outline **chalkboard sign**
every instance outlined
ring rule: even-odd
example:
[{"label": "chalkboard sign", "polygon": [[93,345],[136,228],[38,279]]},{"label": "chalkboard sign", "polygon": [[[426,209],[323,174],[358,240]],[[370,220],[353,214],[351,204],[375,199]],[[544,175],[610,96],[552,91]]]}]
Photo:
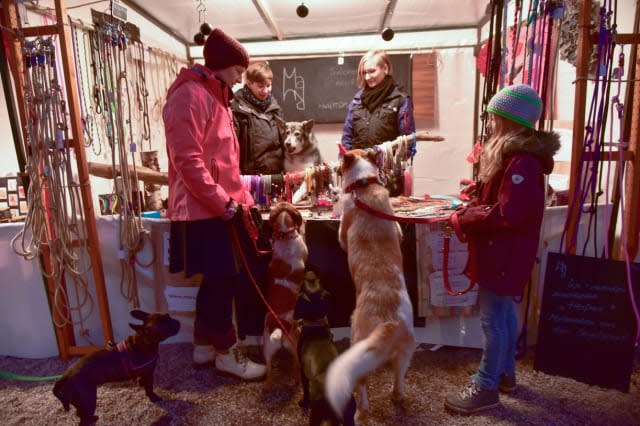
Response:
[{"label": "chalkboard sign", "polygon": [[[549,374],[572,378],[585,383],[628,392],[633,361],[636,332],[636,321],[628,291],[626,266],[624,262],[550,252],[548,256],[534,368]],[[631,263],[631,279],[634,284],[640,282],[640,264]],[[637,301],[638,288],[633,288]]]},{"label": "chalkboard sign", "polygon": [[[348,105],[358,89],[356,78],[357,69],[361,56],[345,56],[341,65],[338,61],[338,57],[306,58],[279,60],[270,60],[269,64],[274,74],[272,92],[282,109],[284,119],[288,121],[301,121],[313,118],[318,123],[340,123],[344,122],[348,109]],[[410,55],[390,55],[392,64],[392,73],[395,80],[407,93],[411,93],[410,89],[411,78]]]}]

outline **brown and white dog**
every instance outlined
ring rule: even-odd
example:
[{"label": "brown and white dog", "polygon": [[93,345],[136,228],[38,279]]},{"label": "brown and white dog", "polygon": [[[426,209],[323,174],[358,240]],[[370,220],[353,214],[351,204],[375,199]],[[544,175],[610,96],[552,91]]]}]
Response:
[{"label": "brown and white dog", "polygon": [[351,347],[337,358],[329,367],[325,383],[326,396],[337,415],[343,412],[355,389],[358,395],[356,420],[364,421],[369,407],[366,385],[366,376],[387,361],[391,361],[395,379],[392,394],[393,400],[400,400],[404,391],[404,379],[415,348],[412,305],[405,284],[401,246],[402,231],[397,222],[377,217],[355,205],[355,196],[374,209],[388,214],[393,214],[388,191],[378,178],[379,172],[376,166],[376,153],[372,151],[353,150],[345,153],[341,163],[341,170],[343,178],[343,210],[339,231],[339,243],[347,254],[349,268],[356,292],[356,304],[351,321]]},{"label": "brown and white dog", "polygon": [[277,120],[280,130],[284,135],[284,168],[287,173],[303,171],[308,167],[321,165],[323,161],[321,154],[318,148],[318,142],[313,132],[314,120],[312,119],[299,122],[286,122],[278,117]]},{"label": "brown and white dog", "polygon": [[[287,202],[279,202],[271,210],[269,220],[272,231],[272,256],[269,266],[269,283],[267,293],[267,302],[278,318],[270,312],[266,313],[264,332],[264,356],[266,364],[266,376],[265,387],[269,387],[272,383],[273,376],[272,367],[272,358],[277,351],[284,348],[292,354],[294,359],[294,372],[298,375],[300,370],[297,355],[297,349],[299,330],[293,318],[294,307],[303,281],[308,251],[303,235],[300,230],[303,222],[300,212],[291,204]],[[299,383],[299,375],[295,380]]]}]

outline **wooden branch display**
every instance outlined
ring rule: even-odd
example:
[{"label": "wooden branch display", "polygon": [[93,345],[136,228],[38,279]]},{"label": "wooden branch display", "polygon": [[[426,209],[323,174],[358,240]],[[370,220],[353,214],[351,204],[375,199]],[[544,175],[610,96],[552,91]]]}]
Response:
[{"label": "wooden branch display", "polygon": [[[444,137],[437,135],[430,134],[429,132],[425,131],[420,131],[416,132],[416,139],[418,142],[425,141],[430,141],[435,142],[444,141],[445,139]],[[399,141],[403,136],[399,136],[395,141]]]},{"label": "wooden branch display", "polygon": [[[146,183],[164,185],[168,185],[168,173],[157,171],[147,167],[141,166],[134,167],[133,165],[129,165],[129,171],[130,175],[137,174],[138,179]],[[92,162],[88,162],[89,173],[94,176],[110,179],[120,175],[120,169],[117,164],[115,168],[112,165]]]}]

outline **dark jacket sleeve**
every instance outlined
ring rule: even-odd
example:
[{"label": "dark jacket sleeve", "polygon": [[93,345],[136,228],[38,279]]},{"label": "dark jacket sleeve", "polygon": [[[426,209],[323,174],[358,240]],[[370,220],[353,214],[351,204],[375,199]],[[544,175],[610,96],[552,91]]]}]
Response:
[{"label": "dark jacket sleeve", "polygon": [[343,128],[341,143],[349,151],[352,147],[351,142],[353,138],[353,127],[352,129],[353,121],[353,111],[354,99],[349,104],[347,114]]},{"label": "dark jacket sleeve", "polygon": [[416,131],[415,126],[413,103],[410,97],[406,96],[404,99],[402,104],[399,109],[397,119],[397,126],[399,135],[406,135],[412,133]]}]

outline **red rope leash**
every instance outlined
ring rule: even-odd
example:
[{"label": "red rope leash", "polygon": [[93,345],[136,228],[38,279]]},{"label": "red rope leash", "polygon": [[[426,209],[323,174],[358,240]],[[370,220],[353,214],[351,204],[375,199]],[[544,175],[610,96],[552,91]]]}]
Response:
[{"label": "red rope leash", "polygon": [[444,236],[443,269],[443,279],[445,288],[448,294],[452,296],[459,296],[468,292],[474,287],[475,283],[471,282],[469,286],[465,289],[460,291],[454,291],[451,287],[448,270],[448,261],[450,249],[450,242],[452,231],[449,221],[451,215],[436,217],[424,218],[412,218],[404,216],[393,215],[373,208],[354,195],[354,202],[357,207],[377,217],[387,220],[396,221],[402,223],[440,223]]},{"label": "red rope leash", "polygon": [[270,314],[273,316],[285,335],[293,350],[296,350],[293,339],[288,330],[280,318],[269,304],[267,300],[255,279],[252,273],[244,252],[242,248],[235,228],[231,223],[230,227],[232,239],[240,255],[242,262],[253,285]]}]

